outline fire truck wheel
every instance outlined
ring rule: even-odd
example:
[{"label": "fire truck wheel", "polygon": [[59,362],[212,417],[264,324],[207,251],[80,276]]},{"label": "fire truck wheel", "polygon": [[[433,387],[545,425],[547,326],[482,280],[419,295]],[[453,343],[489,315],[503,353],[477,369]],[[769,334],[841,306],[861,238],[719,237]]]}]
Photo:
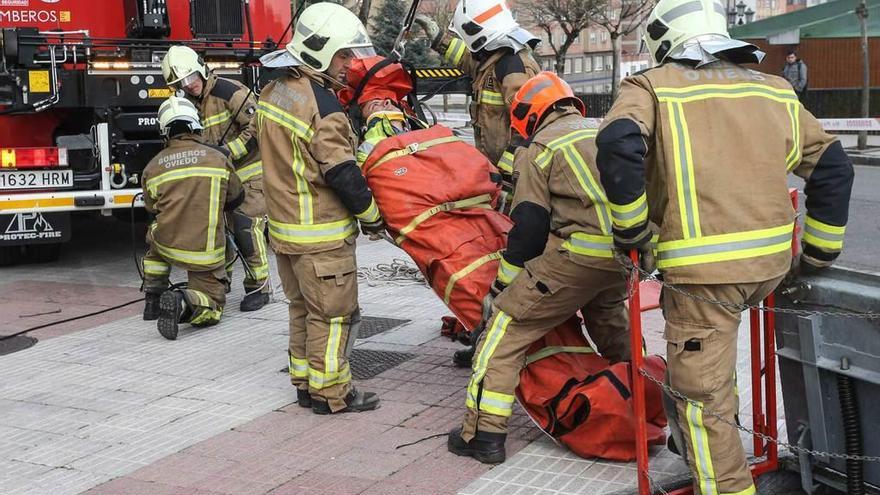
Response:
[{"label": "fire truck wheel", "polygon": [[62,243],[53,243],[51,244],[39,244],[29,245],[27,248],[28,256],[31,262],[42,263],[57,261],[60,256]]},{"label": "fire truck wheel", "polygon": [[20,262],[21,258],[21,246],[2,246],[0,249],[0,266],[9,266],[14,265]]},{"label": "fire truck wheel", "polygon": [[764,473],[756,479],[756,489],[758,494],[779,495],[804,495],[801,485],[801,479],[799,473],[785,470]]}]

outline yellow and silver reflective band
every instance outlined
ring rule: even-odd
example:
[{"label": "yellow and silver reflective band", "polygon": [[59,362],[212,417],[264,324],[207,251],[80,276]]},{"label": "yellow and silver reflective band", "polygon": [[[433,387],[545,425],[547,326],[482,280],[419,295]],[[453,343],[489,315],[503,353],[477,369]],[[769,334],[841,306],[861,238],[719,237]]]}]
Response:
[{"label": "yellow and silver reflective band", "polygon": [[292,354],[289,354],[289,373],[292,377],[301,378],[308,378],[308,360],[294,357]]},{"label": "yellow and silver reflective band", "polygon": [[444,62],[453,65],[458,66],[460,63],[467,48],[466,42],[458,38],[452,38],[449,42],[447,49],[444,54],[443,57]]},{"label": "yellow and silver reflective band", "polygon": [[700,223],[693,159],[688,127],[681,102],[670,102],[666,104],[672,128],[672,132],[674,155],[674,165],[678,205],[684,240],[702,236]]},{"label": "yellow and silver reflective band", "polygon": [[487,254],[472,262],[464,268],[452,274],[447,283],[444,293],[444,303],[448,305],[451,298],[452,292],[455,286],[459,280],[471,274],[485,264],[493,260],[501,259],[501,255],[500,251]]},{"label": "yellow and silver reflective band", "polygon": [[331,373],[318,371],[310,367],[308,373],[309,386],[316,389],[323,389],[338,384],[347,383],[351,381],[351,374],[350,367],[347,361],[343,365],[340,371]]},{"label": "yellow and silver reflective band", "polygon": [[708,431],[704,428],[702,409],[704,403],[695,401],[689,401],[686,406],[686,412],[687,420],[695,461],[697,476],[696,481],[702,495],[719,495],[709,446]]},{"label": "yellow and silver reflective band", "polygon": [[215,177],[211,179],[211,184],[209,196],[208,221],[206,239],[206,251],[212,251],[215,247],[218,234],[223,238],[223,233],[218,231],[218,225],[221,214],[221,206],[220,195],[221,183],[219,178]]},{"label": "yellow and silver reflective band", "polygon": [[344,326],[345,317],[331,317],[329,324],[329,330],[324,358],[324,376],[337,376],[339,371],[339,352]]},{"label": "yellow and silver reflective band", "polygon": [[243,141],[241,137],[237,138],[227,142],[227,146],[233,158],[236,159],[240,158],[246,154],[247,150]]},{"label": "yellow and silver reflective band", "polygon": [[747,488],[738,492],[720,492],[720,495],[752,495],[757,494],[755,485],[753,483]]},{"label": "yellow and silver reflective band", "polygon": [[266,220],[264,217],[258,217],[254,219],[254,223],[251,229],[251,233],[252,239],[260,259],[259,265],[250,267],[253,273],[254,281],[261,282],[268,278],[269,274],[269,265],[267,255],[267,250],[265,242],[264,231],[264,227]]},{"label": "yellow and silver reflective band", "polygon": [[148,275],[157,276],[163,277],[169,275],[171,270],[171,266],[167,263],[163,261],[149,260],[144,257],[143,262],[144,275]]},{"label": "yellow and silver reflective band", "polygon": [[713,98],[729,98],[760,97],[783,103],[798,102],[797,96],[792,89],[780,89],[757,83],[741,83],[739,84],[711,84],[697,85],[678,88],[670,87],[659,87],[655,89],[655,94],[660,102],[675,102],[682,103]]},{"label": "yellow and silver reflective band", "polygon": [[515,399],[514,395],[490,391],[485,389],[479,394],[480,398],[478,406],[475,399],[476,392],[472,392],[469,386],[466,402],[466,406],[475,410],[479,408],[480,411],[498,416],[507,417],[511,416],[513,407],[513,403]]},{"label": "yellow and silver reflective band", "polygon": [[313,137],[314,133],[310,126],[301,120],[289,113],[284,111],[278,107],[264,101],[258,101],[258,114],[275,122],[293,132],[295,136],[308,142]]},{"label": "yellow and silver reflective band", "polygon": [[[479,387],[488,369],[489,362],[501,341],[513,317],[500,310],[493,320],[479,353],[475,356],[472,375],[468,386],[466,404],[473,409],[477,409],[477,396],[481,397],[479,409],[489,413],[504,416],[509,416],[510,412],[504,413],[504,406],[507,395],[485,390],[480,394]],[[484,408],[482,402],[488,397],[487,405],[488,409]],[[495,412],[491,411],[496,407],[500,407]],[[512,409],[512,399],[509,405]]]},{"label": "yellow and silver reflective band", "polygon": [[370,204],[367,209],[362,212],[355,215],[359,220],[370,223],[378,221],[381,217],[376,203],[374,198],[371,198]]},{"label": "yellow and silver reflective band", "polygon": [[513,265],[505,260],[502,255],[499,265],[496,277],[505,285],[509,285],[513,280],[524,268]]},{"label": "yellow and silver reflective band", "polygon": [[592,203],[596,210],[600,228],[603,234],[611,234],[612,230],[612,225],[611,214],[607,199],[604,190],[593,176],[585,160],[575,147],[572,142],[561,148],[563,155],[572,171],[575,175],[582,189]]},{"label": "yellow and silver reflective band", "polygon": [[353,218],[348,218],[340,221],[320,224],[289,224],[275,221],[269,218],[269,232],[271,236],[281,241],[299,244],[309,244],[342,240],[357,233],[357,224]]},{"label": "yellow and silver reflective band", "polygon": [[[172,248],[161,244],[156,239],[154,234],[152,237],[152,246],[165,258],[189,264],[209,266],[225,262],[225,248],[218,248],[211,251],[192,251]],[[155,222],[150,226],[151,230],[155,230],[157,225]]]},{"label": "yellow and silver reflective band", "polygon": [[223,168],[207,167],[190,167],[163,173],[148,180],[145,185],[152,198],[156,196],[158,187],[164,183],[179,180],[196,177],[228,179],[229,171]]},{"label": "yellow and silver reflective band", "polygon": [[222,316],[223,310],[222,308],[215,309],[205,308],[199,308],[194,311],[194,316],[190,319],[189,323],[194,325],[207,324],[211,324],[219,322]]},{"label": "yellow and silver reflective band", "polygon": [[800,163],[802,155],[800,132],[799,112],[801,106],[799,102],[794,102],[786,104],[792,127],[792,148],[787,157],[786,158],[787,171],[791,171],[796,166]]},{"label": "yellow and silver reflective band", "polygon": [[480,97],[479,102],[484,104],[496,106],[504,106],[504,101],[502,93],[483,89],[480,93]]},{"label": "yellow and silver reflective band", "polygon": [[790,249],[794,224],[791,223],[780,227],[701,237],[701,238],[659,242],[657,248],[659,269],[706,263],[746,259],[779,253]]},{"label": "yellow and silver reflective band", "polygon": [[623,205],[618,205],[612,202],[609,202],[614,225],[619,228],[624,229],[639,225],[647,221],[648,217],[648,205],[645,192],[638,198],[629,204]]},{"label": "yellow and silver reflective band", "polygon": [[257,161],[250,164],[244,166],[240,168],[236,169],[236,174],[243,183],[258,176],[262,175],[262,161]]},{"label": "yellow and silver reflective band", "polygon": [[597,133],[597,129],[585,129],[573,132],[549,142],[544,150],[536,157],[535,162],[539,168],[544,169],[551,161],[555,152],[564,146],[575,143],[584,139],[596,138]]},{"label": "yellow and silver reflective band", "polygon": [[603,258],[613,258],[613,237],[610,235],[595,235],[578,232],[574,232],[562,245],[563,248],[573,253],[581,255]]},{"label": "yellow and silver reflective band", "polygon": [[313,224],[314,220],[313,215],[313,201],[309,182],[305,179],[306,163],[302,156],[300,149],[296,141],[295,137],[291,136],[293,154],[291,167],[296,181],[297,197],[300,209],[300,222],[303,224]]},{"label": "yellow and silver reflective band", "polygon": [[206,129],[226,122],[231,119],[231,113],[225,110],[224,111],[214,115],[206,117],[202,120],[202,126]]},{"label": "yellow and silver reflective band", "polygon": [[842,250],[846,227],[827,224],[807,215],[805,221],[803,239],[804,242],[822,249],[824,251],[838,252]]},{"label": "yellow and silver reflective band", "polygon": [[507,175],[513,175],[514,154],[509,151],[505,151],[501,156],[497,164],[496,165],[499,170]]}]

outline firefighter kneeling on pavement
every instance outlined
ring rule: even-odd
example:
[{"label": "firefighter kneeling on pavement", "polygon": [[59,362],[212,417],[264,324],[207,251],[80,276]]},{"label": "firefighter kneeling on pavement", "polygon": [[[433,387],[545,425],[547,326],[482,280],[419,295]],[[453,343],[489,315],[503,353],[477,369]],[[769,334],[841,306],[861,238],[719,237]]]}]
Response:
[{"label": "firefighter kneeling on pavement", "polygon": [[291,42],[285,48],[262,57],[264,67],[277,67],[282,74],[263,89],[259,98],[256,126],[264,167],[270,241],[276,254],[279,274],[289,303],[290,335],[288,352],[291,382],[296,387],[299,405],[321,414],[374,410],[380,402],[376,394],[356,389],[351,382],[351,371],[345,352],[353,314],[358,308],[355,244],[359,221],[363,233],[374,236],[384,233],[385,228],[376,203],[356,162],[353,130],[334,92],[340,88],[353,58],[375,55],[364,27],[357,17],[343,6],[330,3],[317,3],[306,8],[298,19]]},{"label": "firefighter kneeling on pavement", "polygon": [[611,211],[599,182],[595,162],[595,129],[588,129],[582,102],[574,96],[569,86],[552,72],[542,72],[526,82],[514,96],[511,106],[511,126],[531,144],[517,152],[514,167],[521,174],[514,196],[511,218],[514,222],[490,295],[494,296],[493,313],[479,342],[467,391],[466,412],[462,426],[448,433],[448,449],[458,455],[471,456],[484,463],[499,463],[505,460],[504,446],[508,420],[513,410],[514,394],[528,346],[581,309],[588,332],[602,355],[612,363],[623,361],[630,356],[628,318],[624,303],[627,297],[626,280],[612,254]]},{"label": "firefighter kneeling on pavement", "polygon": [[734,424],[738,403],[735,390],[737,336],[743,305],[757,305],[774,290],[792,266],[791,243],[796,215],[789,198],[787,176],[790,171],[805,179],[806,216],[800,267],[814,270],[829,266],[842,249],[853,177],[852,166],[842,147],[801,104],[790,84],[784,79],[749,69],[739,64],[760,63],[764,54],[748,43],[729,38],[725,13],[713,0],[660,0],[647,20],[645,43],[658,66],[626,79],[597,136],[598,166],[612,211],[615,245],[623,252],[637,248],[644,272],[655,270],[649,221],[659,226],[656,263],[665,281],[678,290],[663,289],[661,304],[666,323],[667,385],[690,399],[683,402],[665,394],[664,403],[672,436],[669,446],[685,458],[693,476],[696,495],[750,495],[756,492],[740,435]]},{"label": "firefighter kneeling on pavement", "polygon": [[[169,87],[182,91],[188,100],[196,106],[203,126],[202,137],[205,143],[222,147],[229,151],[235,170],[247,193],[244,203],[234,210],[227,213],[227,223],[232,232],[235,243],[246,267],[243,283],[245,295],[240,304],[240,310],[245,312],[258,310],[268,303],[271,290],[268,280],[269,270],[265,237],[266,209],[263,193],[262,166],[256,138],[253,134],[250,125],[256,111],[256,102],[252,92],[240,82],[220,77],[212,73],[198,54],[189,47],[177,45],[171,47],[163,59],[162,68],[164,78]],[[227,279],[230,284],[236,253],[232,246],[228,246],[226,253]]]},{"label": "firefighter kneeling on pavement", "polygon": [[[147,164],[142,177],[143,198],[146,210],[155,217],[147,232],[148,251],[143,260],[146,301],[144,312],[144,320],[158,319],[158,329],[162,336],[170,340],[177,339],[179,323],[189,323],[194,326],[209,326],[219,322],[225,302],[226,272],[224,266],[226,242],[223,213],[239,206],[245,198],[244,190],[229,161],[225,150],[203,144],[199,135],[202,129],[196,108],[185,98],[171,97],[159,107],[158,118],[161,133],[166,140],[166,147]],[[187,289],[169,289],[169,275],[173,265],[188,271]]]}]

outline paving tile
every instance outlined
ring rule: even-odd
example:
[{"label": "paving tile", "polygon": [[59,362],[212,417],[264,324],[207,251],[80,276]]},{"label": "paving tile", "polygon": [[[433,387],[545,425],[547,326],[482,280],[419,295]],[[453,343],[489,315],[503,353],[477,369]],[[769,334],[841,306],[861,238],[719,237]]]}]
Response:
[{"label": "paving tile", "polygon": [[357,495],[378,483],[374,480],[317,472],[308,472],[268,492],[272,495],[300,495],[304,494],[315,495]]},{"label": "paving tile", "polygon": [[116,479],[85,492],[88,495],[118,495],[122,494],[129,495],[195,495],[198,490],[191,488],[186,488],[154,482],[140,480],[125,477]]}]

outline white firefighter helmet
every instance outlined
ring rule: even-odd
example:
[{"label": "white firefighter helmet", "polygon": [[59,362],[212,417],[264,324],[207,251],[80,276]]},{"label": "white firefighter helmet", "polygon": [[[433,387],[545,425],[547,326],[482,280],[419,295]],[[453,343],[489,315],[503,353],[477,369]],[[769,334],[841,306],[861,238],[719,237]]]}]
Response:
[{"label": "white firefighter helmet", "polygon": [[158,119],[161,135],[168,137],[170,124],[178,121],[183,122],[189,126],[190,131],[194,131],[203,129],[199,117],[197,109],[190,101],[185,98],[175,96],[171,96],[160,105],[158,112]]},{"label": "white firefighter helmet", "polygon": [[727,18],[725,6],[718,0],[659,0],[648,18],[644,41],[649,53],[657,64],[662,63],[667,57],[691,39],[703,37],[730,39],[727,27]]},{"label": "white firefighter helmet", "polygon": [[312,4],[304,10],[297,21],[291,42],[286,45],[286,50],[291,57],[283,56],[275,57],[268,66],[298,65],[302,63],[318,71],[326,71],[330,66],[331,60],[338,51],[346,49],[352,50],[353,57],[360,58],[376,55],[371,41],[363,24],[358,17],[342,5],[326,2]]},{"label": "white firefighter helmet", "polygon": [[449,29],[462,39],[466,44],[471,52],[476,52],[483,48],[489,43],[517,29],[519,26],[504,0],[458,0]]},{"label": "white firefighter helmet", "polygon": [[197,74],[203,79],[207,80],[207,68],[200,56],[193,50],[187,46],[179,45],[173,45],[168,51],[163,58],[161,65],[163,75],[167,85],[182,87],[187,86]]}]

